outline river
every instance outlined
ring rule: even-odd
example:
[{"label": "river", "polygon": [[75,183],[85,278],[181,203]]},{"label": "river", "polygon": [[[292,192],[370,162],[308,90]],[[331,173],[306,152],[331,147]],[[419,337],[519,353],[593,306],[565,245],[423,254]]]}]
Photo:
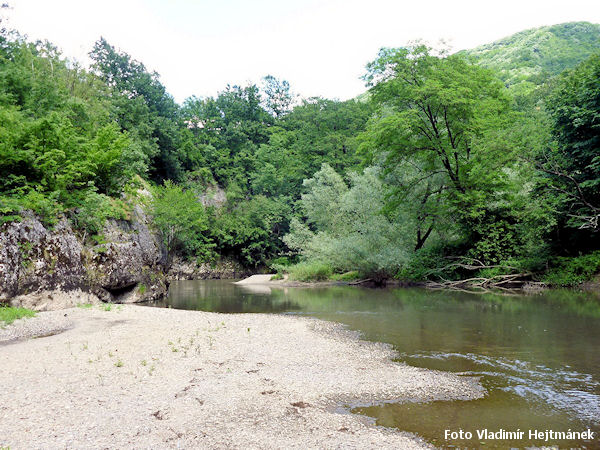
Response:
[{"label": "river", "polygon": [[[168,298],[153,305],[173,308],[231,313],[267,313],[300,314],[343,323],[349,328],[361,332],[364,339],[391,344],[398,353],[398,360],[414,366],[478,376],[488,392],[484,399],[469,401],[418,403],[394,403],[367,406],[345,405],[354,412],[371,417],[377,424],[416,433],[436,446],[497,447],[551,445],[600,449],[600,301],[595,295],[570,291],[554,291],[532,296],[505,296],[419,289],[373,289],[345,286],[314,288],[271,288],[263,286],[238,286],[227,280],[175,282],[171,285]],[[596,439],[552,440],[529,438],[529,430],[583,431],[589,428],[596,433]],[[522,439],[479,439],[477,430],[524,432]],[[472,438],[446,439],[446,430],[472,432]]]}]

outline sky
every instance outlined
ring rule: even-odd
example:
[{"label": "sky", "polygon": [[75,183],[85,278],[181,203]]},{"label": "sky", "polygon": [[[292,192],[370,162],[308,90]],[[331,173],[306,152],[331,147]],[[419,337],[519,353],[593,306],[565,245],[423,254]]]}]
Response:
[{"label": "sky", "polygon": [[528,28],[572,21],[600,22],[600,0],[476,0],[213,0],[3,0],[9,2],[8,25],[33,39],[47,39],[59,47],[66,56],[88,65],[88,53],[96,40],[103,36],[110,43],[159,73],[163,83],[179,103],[192,94],[199,97],[214,96],[228,84],[260,83],[262,77],[269,74],[289,81],[294,92],[303,97],[320,96],[345,100],[365,91],[362,78],[367,63],[375,58],[380,47],[398,47],[421,38],[435,45],[443,38],[455,50],[469,48],[496,40]]}]

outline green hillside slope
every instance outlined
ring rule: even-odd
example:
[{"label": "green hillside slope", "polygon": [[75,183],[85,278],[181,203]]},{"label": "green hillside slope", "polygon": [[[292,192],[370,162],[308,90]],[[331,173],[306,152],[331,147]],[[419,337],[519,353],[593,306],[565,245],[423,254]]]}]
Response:
[{"label": "green hillside slope", "polygon": [[572,68],[596,51],[600,51],[600,25],[587,22],[572,22],[526,30],[505,38],[462,52],[472,57],[481,65],[498,71],[500,76],[507,85],[514,85],[524,80],[538,84],[549,77],[557,74],[568,68]]}]

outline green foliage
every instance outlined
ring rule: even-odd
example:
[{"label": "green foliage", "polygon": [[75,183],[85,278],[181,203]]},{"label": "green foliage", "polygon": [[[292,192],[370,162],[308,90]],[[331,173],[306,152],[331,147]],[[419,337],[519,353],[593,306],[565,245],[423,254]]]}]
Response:
[{"label": "green foliage", "polygon": [[85,304],[79,303],[76,305],[78,308],[87,309],[91,309],[93,306],[93,304],[89,303],[83,303]]},{"label": "green foliage", "polygon": [[136,169],[141,170],[149,159],[152,177],[158,180],[168,179],[181,180],[185,170],[196,169],[195,163],[199,157],[198,151],[189,141],[191,137],[185,128],[180,125],[179,107],[160,82],[158,74],[148,72],[143,64],[135,60],[125,53],[119,52],[102,37],[90,53],[96,71],[101,78],[116,94],[113,100],[115,115],[121,129],[128,131],[135,143],[129,155],[135,155],[142,160]]},{"label": "green foliage", "polygon": [[70,215],[71,220],[78,229],[83,231],[90,236],[98,235],[101,231],[107,219],[125,219],[128,217],[129,207],[126,202],[120,199],[116,199],[103,194],[100,194],[93,190],[83,190],[77,198],[77,207]]},{"label": "green foliage", "polygon": [[25,317],[33,317],[36,315],[35,311],[30,310],[25,308],[5,306],[0,305],[0,322],[4,322],[4,325],[8,325],[18,319]]},{"label": "green foliage", "polygon": [[326,281],[332,276],[333,270],[331,266],[325,262],[315,261],[308,261],[306,262],[301,262],[288,268],[290,279],[293,280],[306,282],[315,281]]},{"label": "green foliage", "polygon": [[131,205],[145,201],[135,193],[141,188],[155,192],[149,208],[168,254],[168,264],[175,253],[204,262],[218,255],[235,258],[249,267],[269,266],[281,273],[288,269],[300,279],[308,279],[398,276],[408,280],[466,276],[465,271],[445,267],[452,258],[472,258],[492,267],[481,274],[498,274],[505,265],[540,274],[550,264],[549,276],[559,285],[589,276],[585,264],[596,270],[593,260],[554,258],[600,249],[600,168],[598,123],[600,90],[599,26],[581,22],[529,30],[459,55],[437,53],[423,45],[383,50],[367,68],[368,93],[344,102],[315,97],[293,107],[293,96],[288,82],[267,75],[262,85],[228,86],[213,98],[190,97],[180,107],[167,92],[158,75],[102,38],[93,46],[91,72],[63,59],[57,49],[46,42],[28,42],[17,34],[2,33],[0,45],[0,224],[20,219],[26,209],[35,212],[48,227],[67,216],[81,237],[95,243],[95,252],[107,251],[101,232],[108,218],[129,220]]},{"label": "green foliage", "polygon": [[431,275],[438,274],[443,265],[447,262],[444,258],[445,252],[443,248],[439,246],[430,246],[418,250],[414,253],[405,265],[404,264],[395,275],[396,278],[407,281],[424,281],[435,277]]},{"label": "green foliage", "polygon": [[200,99],[192,96],[185,101],[182,111],[182,116],[190,130],[191,138],[197,147],[202,148],[202,163],[210,167],[214,178],[219,184],[227,186],[235,182],[246,191],[249,181],[248,173],[254,168],[254,155],[260,145],[268,141],[268,125],[273,124],[273,118],[261,105],[261,97],[258,87],[251,85],[246,87],[229,86],[215,98]]},{"label": "green foliage", "polygon": [[553,122],[552,127],[557,143],[539,156],[540,165],[547,176],[549,187],[562,195],[563,203],[560,208],[567,226],[585,231],[576,232],[588,247],[590,238],[595,239],[594,232],[599,229],[600,207],[600,128],[599,122],[600,112],[600,53],[591,57],[572,70],[564,72],[555,83],[555,87],[547,101],[547,106]]},{"label": "green foliage", "polygon": [[502,86],[489,71],[470,64],[459,56],[432,55],[430,49],[423,45],[405,49],[382,49],[377,60],[369,64],[366,79],[371,86],[372,99],[378,107],[378,114],[370,123],[368,130],[362,137],[362,148],[373,162],[382,159],[388,178],[393,187],[387,203],[388,210],[393,211],[403,208],[407,201],[418,203],[418,209],[414,211],[417,224],[415,250],[420,249],[434,232],[452,217],[470,231],[472,221],[485,214],[494,196],[506,189],[507,170],[514,161],[514,149],[503,132],[513,121],[510,111],[510,100]]},{"label": "green foliage", "polygon": [[542,277],[542,281],[554,286],[571,287],[591,279],[600,271],[600,251],[595,251],[588,254],[575,257],[557,257],[552,262],[553,267]]},{"label": "green foliage", "polygon": [[287,114],[271,130],[268,143],[260,146],[256,153],[256,164],[251,176],[253,192],[271,196],[290,195],[295,201],[301,194],[303,180],[312,177],[320,168],[323,163],[327,163],[338,172],[344,173],[361,162],[357,154],[357,135],[364,130],[371,111],[370,104],[357,102],[353,100],[342,102],[316,98],[305,101]]},{"label": "green foliage", "polygon": [[268,111],[276,117],[280,117],[289,112],[291,108],[293,97],[290,91],[290,84],[285,80],[279,80],[272,75],[268,75],[262,79],[264,84],[263,90],[266,97],[265,106]]},{"label": "green foliage", "polygon": [[25,210],[30,210],[39,215],[42,219],[43,223],[50,226],[56,224],[58,219],[59,214],[63,211],[63,207],[57,201],[58,194],[56,192],[45,194],[35,190],[24,189],[7,195],[0,195],[0,223],[15,221],[20,219],[19,214]]},{"label": "green foliage", "polygon": [[266,263],[281,251],[281,241],[277,238],[282,236],[286,230],[286,221],[291,213],[290,207],[284,199],[274,199],[259,195],[249,199],[235,203],[219,211],[214,211],[210,226],[210,234],[216,245],[216,249],[221,255],[238,257],[243,263],[255,267]]},{"label": "green foliage", "polygon": [[169,266],[176,251],[180,251],[184,255],[190,257],[211,257],[213,245],[207,237],[208,217],[206,210],[192,191],[185,191],[179,186],[167,180],[163,186],[155,188],[150,211],[154,225],[161,235],[167,254],[167,266]]},{"label": "green foliage", "polygon": [[331,277],[332,280],[345,282],[349,282],[358,280],[362,277],[358,271],[350,271],[342,274],[333,274]]},{"label": "green foliage", "polygon": [[507,85],[512,85],[530,82],[540,84],[544,80],[576,65],[600,49],[600,25],[586,22],[573,22],[547,26],[523,31],[495,42],[463,52],[475,59],[482,66],[495,70]]},{"label": "green foliage", "polygon": [[310,261],[322,261],[337,271],[357,270],[363,274],[376,278],[385,277],[396,272],[406,259],[409,245],[404,228],[407,224],[400,220],[392,222],[382,214],[386,190],[374,168],[367,169],[361,174],[350,174],[350,189],[335,171],[327,164],[323,164],[322,168],[313,178],[304,182],[309,191],[301,196],[300,207],[306,217],[305,222],[294,218],[291,222],[290,233],[284,237],[284,241],[292,250],[297,250]]},{"label": "green foliage", "polygon": [[0,59],[0,78],[5,81],[0,89],[0,201],[3,217],[13,217],[24,210],[32,210],[48,224],[54,224],[61,213],[68,210],[76,214],[79,207],[85,209],[89,199],[95,195],[119,196],[127,182],[142,166],[132,141],[110,118],[110,106],[107,87],[92,76],[76,67],[68,66],[55,49],[46,43],[28,43],[18,36],[14,41],[7,41]]}]

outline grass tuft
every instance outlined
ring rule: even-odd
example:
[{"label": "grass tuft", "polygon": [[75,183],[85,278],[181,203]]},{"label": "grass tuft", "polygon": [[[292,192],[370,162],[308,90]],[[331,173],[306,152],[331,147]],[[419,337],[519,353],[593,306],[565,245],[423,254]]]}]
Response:
[{"label": "grass tuft", "polygon": [[291,280],[304,281],[325,281],[329,279],[333,272],[332,267],[326,263],[314,261],[299,263],[288,268]]},{"label": "grass tuft", "polygon": [[346,282],[355,281],[361,279],[361,274],[357,271],[351,271],[340,274],[333,274],[330,278],[336,281],[341,281]]},{"label": "grass tuft", "polygon": [[5,306],[0,306],[0,324],[1,326],[3,321],[5,325],[10,324],[16,320],[25,317],[33,317],[37,314],[34,311],[24,308]]}]

